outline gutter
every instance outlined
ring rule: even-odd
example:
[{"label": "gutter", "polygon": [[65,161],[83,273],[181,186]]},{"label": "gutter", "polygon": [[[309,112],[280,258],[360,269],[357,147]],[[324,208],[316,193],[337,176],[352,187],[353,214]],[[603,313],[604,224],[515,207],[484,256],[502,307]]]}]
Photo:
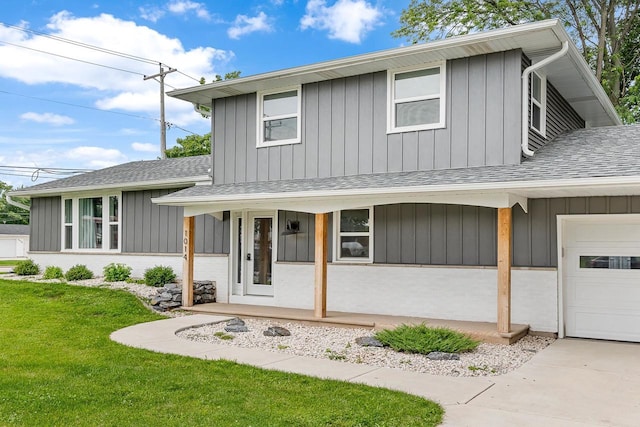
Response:
[{"label": "gutter", "polygon": [[19,208],[25,210],[30,211],[30,207],[21,203],[14,201],[8,193],[5,193],[4,195],[7,202],[7,203],[11,205]]},{"label": "gutter", "polygon": [[536,63],[531,65],[524,70],[522,76],[522,137],[521,148],[522,152],[525,156],[532,157],[535,155],[534,151],[530,150],[528,144],[528,136],[529,128],[528,123],[529,101],[529,77],[532,72],[543,67],[565,55],[568,51],[569,47],[568,41],[563,41],[561,49],[552,55]]}]

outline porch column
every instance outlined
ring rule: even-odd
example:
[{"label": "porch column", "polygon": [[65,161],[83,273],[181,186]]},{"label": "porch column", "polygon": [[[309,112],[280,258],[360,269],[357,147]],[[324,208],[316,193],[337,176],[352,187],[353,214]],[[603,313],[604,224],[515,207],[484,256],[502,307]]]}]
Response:
[{"label": "porch column", "polygon": [[315,284],[314,307],[314,316],[317,318],[326,318],[326,312],[327,260],[327,235],[328,213],[315,214]]},{"label": "porch column", "polygon": [[500,334],[508,334],[511,329],[511,272],[512,236],[511,232],[512,224],[512,208],[498,208],[497,233],[498,231],[497,248],[497,277],[498,281],[497,306],[497,329]]},{"label": "porch column", "polygon": [[189,307],[193,306],[193,283],[194,261],[195,231],[195,217],[183,217],[183,260],[182,283],[182,306]]}]

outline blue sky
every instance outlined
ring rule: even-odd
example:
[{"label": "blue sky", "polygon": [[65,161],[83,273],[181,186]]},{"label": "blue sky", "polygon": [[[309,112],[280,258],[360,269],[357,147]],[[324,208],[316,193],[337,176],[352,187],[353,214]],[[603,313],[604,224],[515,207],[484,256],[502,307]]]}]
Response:
[{"label": "blue sky", "polygon": [[[44,173],[33,183],[30,177],[16,176],[2,166],[22,166],[29,175],[37,168],[99,168],[135,160],[152,159],[159,157],[159,83],[142,77],[159,72],[158,62],[179,69],[166,77],[167,90],[198,85],[193,79],[204,77],[210,82],[216,75],[239,69],[244,76],[400,46],[406,42],[389,34],[398,27],[400,11],[408,6],[410,0],[272,0],[252,1],[130,0],[95,2],[80,0],[49,1],[45,0],[4,1],[0,23],[0,176],[0,180],[15,186],[44,182],[52,176]],[[192,132],[202,134],[209,131],[209,122],[194,112],[190,104],[167,97],[166,120],[174,125],[167,132],[167,146]],[[101,49],[133,56],[137,59],[106,53]],[[70,42],[80,42],[100,49],[89,49]]]}]

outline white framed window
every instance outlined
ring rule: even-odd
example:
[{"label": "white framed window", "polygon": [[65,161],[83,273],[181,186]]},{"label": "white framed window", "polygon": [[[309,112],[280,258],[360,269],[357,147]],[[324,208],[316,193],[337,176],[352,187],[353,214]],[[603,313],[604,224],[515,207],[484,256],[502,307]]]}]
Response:
[{"label": "white framed window", "polygon": [[545,138],[546,136],[546,110],[547,106],[546,95],[546,77],[533,71],[530,76],[530,82],[531,94],[530,98],[531,102],[530,111],[530,127]]},{"label": "white framed window", "polygon": [[446,64],[442,62],[431,66],[388,71],[388,93],[387,132],[391,133],[441,128],[445,126],[446,86]]},{"label": "white framed window", "polygon": [[373,208],[367,208],[342,210],[334,213],[335,248],[334,253],[334,261],[363,262],[373,262]]},{"label": "white framed window", "polygon": [[257,97],[258,103],[257,113],[258,134],[257,148],[264,147],[300,143],[301,139],[301,86],[296,86],[272,91],[259,92]]},{"label": "white framed window", "polygon": [[81,251],[120,251],[120,228],[121,218],[120,193],[98,196],[81,196],[63,199],[63,249]]}]

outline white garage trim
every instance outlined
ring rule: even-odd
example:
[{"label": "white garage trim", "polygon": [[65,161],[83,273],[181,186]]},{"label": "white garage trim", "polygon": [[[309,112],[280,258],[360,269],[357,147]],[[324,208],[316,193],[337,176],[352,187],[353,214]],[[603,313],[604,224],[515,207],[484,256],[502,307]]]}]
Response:
[{"label": "white garage trim", "polygon": [[617,223],[633,224],[636,223],[640,224],[640,214],[593,214],[589,215],[557,215],[557,238],[558,276],[557,280],[558,284],[558,337],[563,339],[566,335],[566,312],[568,304],[567,293],[567,272],[565,268],[567,238],[567,230],[571,225],[580,224],[605,224],[609,225]]}]

